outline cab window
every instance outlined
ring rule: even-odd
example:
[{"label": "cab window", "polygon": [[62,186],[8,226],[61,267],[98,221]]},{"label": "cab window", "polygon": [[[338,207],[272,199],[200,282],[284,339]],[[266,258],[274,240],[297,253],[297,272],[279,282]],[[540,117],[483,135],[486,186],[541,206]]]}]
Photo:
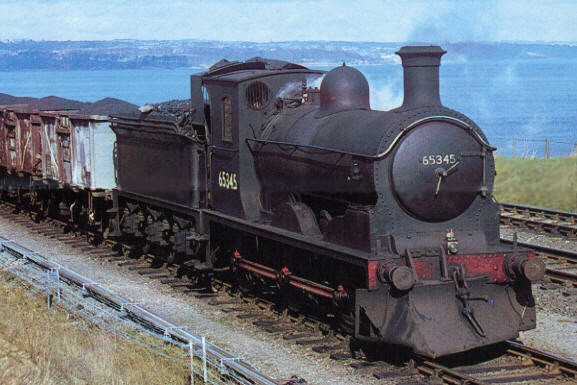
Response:
[{"label": "cab window", "polygon": [[231,100],[227,97],[222,98],[222,120],[223,124],[222,135],[222,140],[228,142],[232,142],[232,109]]}]

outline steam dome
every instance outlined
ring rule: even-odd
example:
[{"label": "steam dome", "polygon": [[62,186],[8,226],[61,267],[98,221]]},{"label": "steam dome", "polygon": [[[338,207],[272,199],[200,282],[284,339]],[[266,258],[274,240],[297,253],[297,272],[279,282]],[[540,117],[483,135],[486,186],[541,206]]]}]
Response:
[{"label": "steam dome", "polygon": [[343,66],[337,67],[328,72],[321,83],[320,90],[320,108],[317,117],[326,116],[341,111],[357,109],[370,109],[369,94],[369,86],[367,81],[363,74],[355,68],[347,66],[343,64]]}]

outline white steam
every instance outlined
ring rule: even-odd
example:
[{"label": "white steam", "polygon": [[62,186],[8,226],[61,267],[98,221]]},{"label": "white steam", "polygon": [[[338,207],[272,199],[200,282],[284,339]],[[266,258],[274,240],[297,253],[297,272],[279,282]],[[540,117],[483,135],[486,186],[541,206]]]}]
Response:
[{"label": "white steam", "polygon": [[[290,99],[301,98],[301,92],[303,84],[301,81],[295,81],[293,82],[289,82],[283,85],[278,91],[275,98]],[[320,83],[324,75],[309,75],[306,79],[306,87],[320,87]]]},{"label": "white steam", "polygon": [[370,88],[370,99],[371,109],[376,110],[389,110],[397,107],[401,105],[403,100],[403,91],[402,87],[398,88],[391,84],[386,84],[378,88],[374,87]]}]

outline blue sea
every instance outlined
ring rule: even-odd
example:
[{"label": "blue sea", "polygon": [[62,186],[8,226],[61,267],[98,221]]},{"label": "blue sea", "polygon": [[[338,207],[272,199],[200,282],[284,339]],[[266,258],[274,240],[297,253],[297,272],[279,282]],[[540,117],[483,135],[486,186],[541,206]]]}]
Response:
[{"label": "blue sea", "polygon": [[[546,139],[550,139],[550,156],[564,156],[573,153],[577,139],[577,59],[537,59],[457,62],[444,61],[440,69],[440,91],[443,104],[464,113],[476,121],[502,155],[544,156]],[[0,92],[20,96],[41,97],[51,95],[91,102],[107,97],[119,98],[139,105],[175,99],[183,99],[189,97],[189,75],[203,70],[182,68],[170,70],[51,71],[11,72],[0,72]],[[366,76],[371,87],[371,106],[376,109],[391,109],[401,104],[403,96],[402,68],[400,64],[391,64],[357,66]],[[330,66],[312,67],[328,70]]]}]

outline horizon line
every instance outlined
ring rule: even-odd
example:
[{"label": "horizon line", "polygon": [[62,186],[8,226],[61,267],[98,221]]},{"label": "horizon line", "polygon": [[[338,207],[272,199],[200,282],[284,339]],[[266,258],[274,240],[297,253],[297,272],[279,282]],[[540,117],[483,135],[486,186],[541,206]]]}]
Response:
[{"label": "horizon line", "polygon": [[[316,40],[297,40],[260,41],[242,40],[224,40],[202,39],[191,38],[175,39],[149,39],[127,38],[103,39],[61,40],[38,40],[26,38],[19,38],[15,39],[0,39],[0,43],[15,43],[30,42],[45,43],[90,42],[174,42],[191,41],[198,42],[241,43],[266,44],[299,43],[315,43],[319,42],[330,43],[346,43],[353,44],[357,43],[382,44],[413,44],[432,45],[431,42],[426,42],[418,40],[410,41],[393,41],[333,40],[326,40],[322,39]],[[435,42],[435,44],[507,44],[577,44],[577,41],[567,40],[569,41],[557,40],[548,41],[542,40],[465,40],[461,41],[447,41]]]}]

